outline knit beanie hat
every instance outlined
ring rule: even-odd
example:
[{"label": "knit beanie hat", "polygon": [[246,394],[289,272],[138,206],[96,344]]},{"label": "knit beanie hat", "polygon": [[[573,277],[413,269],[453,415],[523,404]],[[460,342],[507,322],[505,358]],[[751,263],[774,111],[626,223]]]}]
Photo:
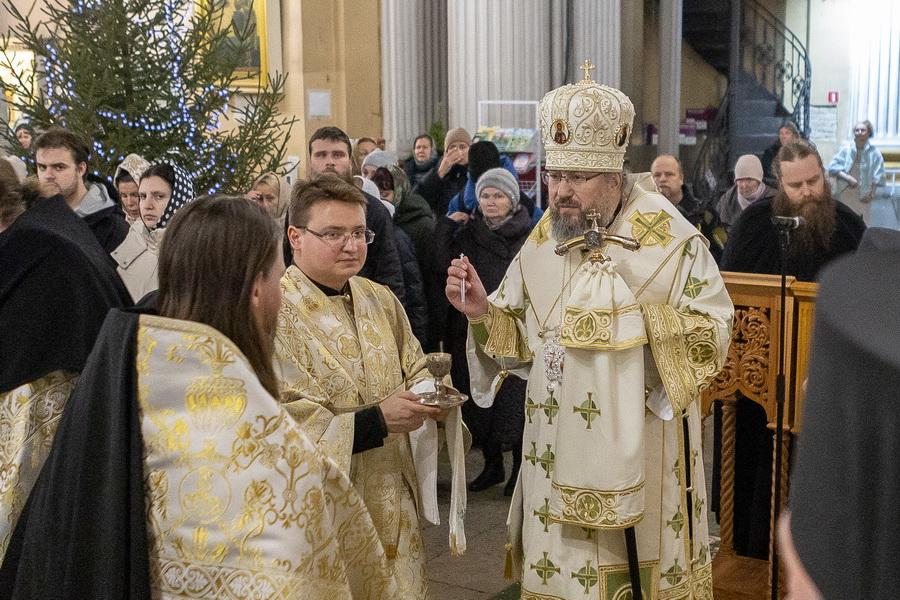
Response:
[{"label": "knit beanie hat", "polygon": [[500,190],[509,198],[512,210],[514,211],[519,202],[519,186],[514,176],[503,167],[490,169],[483,173],[476,183],[476,197],[480,198],[482,191],[486,188],[495,188]]},{"label": "knit beanie hat", "polygon": [[369,165],[377,167],[387,167],[391,165],[397,165],[397,154],[393,152],[376,149],[368,154],[362,164],[363,167]]},{"label": "knit beanie hat", "polygon": [[501,166],[500,154],[493,142],[487,141],[479,141],[470,146],[468,154],[468,168],[472,181],[477,181],[487,171]]},{"label": "knit beanie hat", "polygon": [[750,178],[762,182],[763,178],[763,170],[760,159],[756,155],[750,154],[746,154],[739,157],[735,167],[735,179]]},{"label": "knit beanie hat", "polygon": [[456,128],[448,131],[444,140],[444,150],[446,151],[452,143],[459,142],[464,142],[468,145],[471,145],[472,141],[472,136],[463,128]]}]

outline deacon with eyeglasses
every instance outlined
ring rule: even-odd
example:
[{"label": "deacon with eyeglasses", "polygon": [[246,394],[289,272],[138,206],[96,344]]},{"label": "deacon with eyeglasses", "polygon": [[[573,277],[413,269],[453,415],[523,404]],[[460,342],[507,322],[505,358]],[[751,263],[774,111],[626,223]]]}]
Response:
[{"label": "deacon with eyeglasses", "polygon": [[548,92],[540,106],[542,137],[545,145],[549,208],[509,267],[499,288],[488,297],[476,271],[466,259],[454,260],[448,270],[446,296],[469,320],[469,366],[473,399],[488,407],[499,381],[512,372],[528,379],[522,465],[509,516],[508,560],[522,581],[522,598],[712,598],[712,577],[698,407],[700,392],[721,369],[730,343],[733,306],[704,238],[657,189],[649,173],[630,175],[622,169],[634,118],[634,106],[621,91],[593,82],[587,74],[583,81]]},{"label": "deacon with eyeglasses", "polygon": [[438,522],[436,487],[438,421],[444,427],[453,469],[450,522],[450,551],[461,554],[465,549],[463,522],[465,511],[465,435],[459,407],[441,408],[420,403],[420,393],[434,390],[422,349],[414,336],[402,305],[389,288],[358,275],[375,234],[366,227],[366,199],[358,188],[335,177],[326,176],[295,184],[291,194],[288,236],[294,256],[281,281],[283,296],[275,342],[276,372],[280,379],[282,404],[326,456],[334,460],[350,478],[372,517],[402,598],[427,598],[427,582],[420,519]]}]

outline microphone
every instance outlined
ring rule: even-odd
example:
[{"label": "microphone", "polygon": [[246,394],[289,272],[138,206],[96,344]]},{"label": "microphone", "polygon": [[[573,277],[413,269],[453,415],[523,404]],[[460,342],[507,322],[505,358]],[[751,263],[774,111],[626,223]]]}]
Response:
[{"label": "microphone", "polygon": [[804,217],[798,216],[789,217],[776,215],[771,218],[771,222],[779,228],[791,230],[805,225],[806,221]]}]

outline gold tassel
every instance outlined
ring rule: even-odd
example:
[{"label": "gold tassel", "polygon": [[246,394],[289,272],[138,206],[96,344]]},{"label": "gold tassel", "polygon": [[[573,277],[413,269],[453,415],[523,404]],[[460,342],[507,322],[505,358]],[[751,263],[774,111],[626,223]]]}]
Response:
[{"label": "gold tassel", "polygon": [[506,378],[508,377],[509,373],[507,370],[503,369],[499,373],[499,379],[495,387],[494,392],[494,397],[498,394],[501,387]]},{"label": "gold tassel", "polygon": [[505,547],[506,549],[506,558],[504,572],[504,579],[509,580],[513,580],[513,566],[512,547],[512,543],[506,543]]},{"label": "gold tassel", "polygon": [[460,552],[457,545],[457,541],[456,534],[450,534],[450,540],[449,538],[451,553],[452,556],[462,556],[466,553]]}]

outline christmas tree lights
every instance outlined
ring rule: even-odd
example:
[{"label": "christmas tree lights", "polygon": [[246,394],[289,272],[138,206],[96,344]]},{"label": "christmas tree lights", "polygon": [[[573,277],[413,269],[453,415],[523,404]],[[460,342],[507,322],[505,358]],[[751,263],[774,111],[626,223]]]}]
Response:
[{"label": "christmas tree lights", "polygon": [[[232,106],[237,70],[256,33],[224,21],[224,0],[75,0],[47,5],[39,22],[19,12],[10,0],[2,0],[14,21],[8,36],[0,39],[0,64],[14,69],[8,54],[15,38],[19,46],[34,52],[38,86],[23,86],[20,81],[0,81],[0,89],[13,94],[12,106],[40,130],[60,124],[92,141],[91,170],[110,178],[125,155],[136,152],[152,162],[164,160],[179,163],[193,176],[197,193],[245,192],[259,173],[281,169],[293,119],[282,117],[277,106],[283,98],[284,76],[267,77],[262,85],[246,98],[246,106]],[[20,155],[23,151],[6,122],[0,121],[8,145]]]}]

